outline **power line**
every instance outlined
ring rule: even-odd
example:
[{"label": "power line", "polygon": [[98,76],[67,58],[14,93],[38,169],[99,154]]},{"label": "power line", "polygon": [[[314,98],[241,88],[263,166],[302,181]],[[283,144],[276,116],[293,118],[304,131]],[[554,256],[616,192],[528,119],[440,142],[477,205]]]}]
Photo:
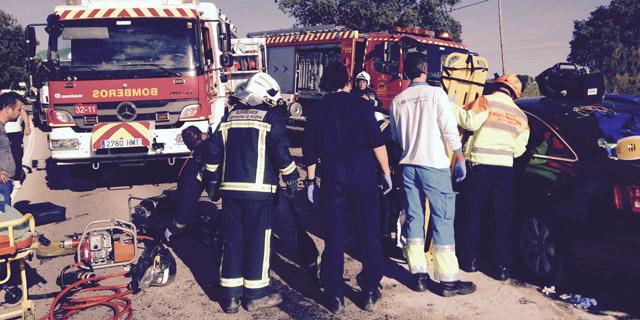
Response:
[{"label": "power line", "polygon": [[480,4],[490,1],[491,0],[484,0],[480,1],[466,5],[460,7],[454,8],[453,8],[449,11],[451,12],[466,8]]}]

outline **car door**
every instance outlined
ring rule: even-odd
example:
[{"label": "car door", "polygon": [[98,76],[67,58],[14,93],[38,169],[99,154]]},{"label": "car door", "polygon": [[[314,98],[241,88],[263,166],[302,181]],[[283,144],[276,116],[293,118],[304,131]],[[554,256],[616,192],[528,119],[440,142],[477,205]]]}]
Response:
[{"label": "car door", "polygon": [[[575,172],[579,159],[577,154],[568,142],[561,136],[556,128],[533,113],[526,111],[531,132],[526,153],[515,161],[516,174],[516,199],[519,206],[525,208],[535,208],[544,205],[553,205],[576,201],[575,196],[576,181]],[[538,208],[545,211],[550,208]]]}]

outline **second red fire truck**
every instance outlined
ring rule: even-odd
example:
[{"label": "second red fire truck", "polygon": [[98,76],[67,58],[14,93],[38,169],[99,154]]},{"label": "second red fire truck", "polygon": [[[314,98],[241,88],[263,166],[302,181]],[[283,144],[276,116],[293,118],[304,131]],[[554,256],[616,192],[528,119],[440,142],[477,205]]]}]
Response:
[{"label": "second red fire truck", "polygon": [[[346,66],[352,78],[363,70],[371,74],[371,86],[382,102],[383,108],[388,109],[392,99],[409,85],[409,81],[403,77],[405,56],[415,52],[425,53],[428,57],[429,71],[428,80],[430,84],[440,86],[443,80],[443,68],[447,57],[453,53],[460,53],[463,57],[471,52],[460,43],[454,42],[448,33],[442,33],[436,36],[433,32],[420,28],[407,28],[397,27],[391,32],[370,33],[365,34],[342,27],[328,26],[312,27],[250,33],[248,37],[266,37],[267,53],[269,64],[268,73],[276,79],[281,87],[283,95],[289,103],[290,119],[289,128],[295,130],[303,130],[306,111],[322,94],[318,86],[324,68],[330,63],[339,62]],[[486,64],[480,68],[486,76]],[[485,82],[482,78],[480,86]]]}]

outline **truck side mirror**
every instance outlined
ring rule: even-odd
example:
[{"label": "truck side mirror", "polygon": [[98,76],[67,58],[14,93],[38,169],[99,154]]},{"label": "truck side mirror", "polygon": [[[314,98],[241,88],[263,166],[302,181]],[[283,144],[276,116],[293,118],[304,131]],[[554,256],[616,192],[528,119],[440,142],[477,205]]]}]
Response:
[{"label": "truck side mirror", "polygon": [[226,67],[226,68],[234,66],[233,65],[233,56],[232,54],[227,52],[228,53],[223,53],[220,57],[220,62],[222,67]]},{"label": "truck side mirror", "polygon": [[26,54],[27,59],[31,59],[35,57],[36,55],[36,45],[37,47],[36,31],[34,27],[32,26],[28,26],[25,30],[25,38],[26,42],[27,56]]}]

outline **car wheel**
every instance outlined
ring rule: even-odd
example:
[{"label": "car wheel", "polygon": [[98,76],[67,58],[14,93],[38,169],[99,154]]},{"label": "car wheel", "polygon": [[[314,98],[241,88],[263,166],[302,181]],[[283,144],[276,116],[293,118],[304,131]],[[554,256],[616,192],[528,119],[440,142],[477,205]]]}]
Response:
[{"label": "car wheel", "polygon": [[556,233],[554,229],[547,219],[536,216],[529,216],[522,221],[518,239],[518,249],[525,273],[536,281],[541,282],[545,285],[553,284],[556,285],[560,283],[562,277],[563,261]]}]

